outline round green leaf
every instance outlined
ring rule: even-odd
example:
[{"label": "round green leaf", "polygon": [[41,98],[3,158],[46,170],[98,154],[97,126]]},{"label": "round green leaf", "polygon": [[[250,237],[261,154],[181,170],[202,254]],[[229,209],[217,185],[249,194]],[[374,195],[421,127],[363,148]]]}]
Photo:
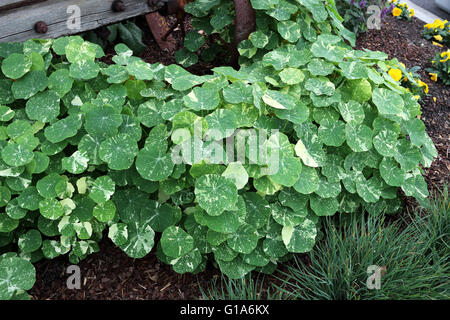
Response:
[{"label": "round green leaf", "polygon": [[49,89],[53,90],[60,96],[58,97],[63,97],[68,93],[71,91],[74,82],[73,78],[71,78],[68,70],[66,69],[59,69],[54,72],[49,76],[48,85]]},{"label": "round green leaf", "polygon": [[396,93],[391,90],[382,88],[374,88],[372,95],[372,100],[381,115],[395,115],[400,116],[403,110],[404,102],[400,95]]},{"label": "round green leaf", "polygon": [[14,143],[10,143],[2,150],[1,155],[3,160],[7,165],[15,167],[26,165],[32,161],[34,156],[33,152],[19,144]]},{"label": "round green leaf", "polygon": [[374,137],[373,140],[373,144],[378,153],[386,157],[390,157],[394,156],[397,152],[398,138],[398,134],[395,132],[387,129],[379,131]]},{"label": "round green leaf", "polygon": [[137,60],[128,64],[126,68],[130,75],[134,76],[137,80],[152,80],[154,76],[153,72],[148,64],[142,60]]},{"label": "round green leaf", "polygon": [[217,260],[217,262],[219,266],[221,272],[231,279],[241,279],[245,277],[248,273],[255,269],[255,266],[253,266],[244,262],[241,257],[237,257],[233,260],[228,262],[226,261],[221,260]]},{"label": "round green leaf", "polygon": [[197,111],[202,110],[213,110],[218,106],[220,102],[220,98],[219,94],[216,90],[208,88],[195,87],[191,92],[183,97],[184,103],[186,107]]},{"label": "round green leaf", "polygon": [[17,198],[14,199],[8,202],[5,209],[7,215],[11,218],[17,220],[19,220],[25,217],[28,211],[20,207],[18,202]]},{"label": "round green leaf", "polygon": [[193,273],[201,263],[202,261],[202,256],[199,250],[200,249],[195,248],[195,249],[177,259],[171,261],[171,265],[172,263],[174,271],[180,274],[185,274],[183,273],[189,272]]},{"label": "round green leaf", "polygon": [[113,242],[115,245],[120,246],[125,244],[128,240],[128,229],[126,224],[122,223],[118,223],[114,224],[109,227],[108,236]]},{"label": "round green leaf", "polygon": [[235,184],[238,190],[244,188],[248,181],[249,176],[248,175],[243,165],[239,162],[232,162],[234,163],[229,163],[222,175],[223,176],[233,181],[234,181]]},{"label": "round green leaf", "polygon": [[75,136],[80,128],[82,124],[81,115],[69,115],[69,116],[54,123],[50,126],[45,128],[44,134],[47,139],[52,143],[58,143],[63,141],[68,138]]},{"label": "round green leaf", "polygon": [[274,220],[281,225],[286,226],[295,226],[299,224],[303,221],[307,214],[306,208],[301,208],[295,211],[289,208],[281,206],[277,203],[273,203],[270,205],[271,209],[271,213]]},{"label": "round green leaf", "polygon": [[370,150],[372,147],[372,130],[367,126],[362,124],[356,125],[352,123],[347,123],[345,128],[345,132],[347,141],[347,143],[353,151],[358,152],[362,152]]},{"label": "round green leaf", "polygon": [[41,93],[39,93],[32,97],[27,101],[25,109],[28,117],[32,120],[37,120],[43,122],[50,122],[58,117],[60,110],[60,98],[58,94],[54,91],[49,90]]},{"label": "round green leaf", "polygon": [[206,174],[197,179],[195,183],[195,194],[200,205],[210,216],[217,216],[226,210],[233,210],[238,199],[237,189],[235,184],[230,180],[222,176],[215,174]]},{"label": "round green leaf", "polygon": [[160,242],[161,242],[162,249],[165,255],[174,258],[178,258],[186,254],[191,251],[194,247],[194,239],[187,233],[179,227],[171,226],[163,231]]},{"label": "round green leaf", "polygon": [[303,166],[299,178],[293,187],[297,192],[304,194],[308,194],[312,193],[318,189],[319,184],[319,180],[318,175],[316,169],[307,166]]},{"label": "round green leaf", "polygon": [[380,169],[380,176],[385,180],[388,185],[393,186],[400,187],[403,183],[405,179],[405,171],[400,168],[399,168],[397,163],[394,159],[386,157],[381,161],[379,169]]},{"label": "round green leaf", "polygon": [[99,204],[108,201],[114,193],[115,189],[115,184],[113,180],[108,176],[101,176],[96,179],[93,183],[90,189],[89,196],[94,201]]},{"label": "round green leaf", "polygon": [[4,75],[12,79],[18,79],[25,75],[31,69],[32,63],[31,59],[23,54],[13,53],[3,60],[1,67],[1,69]]},{"label": "round green leaf", "polygon": [[341,146],[344,142],[346,138],[345,131],[346,127],[343,121],[338,120],[327,124],[321,124],[318,131],[318,135],[321,140],[325,145],[332,146],[337,146],[335,147]]},{"label": "round green leaf", "polygon": [[0,121],[6,122],[9,121],[14,118],[15,114],[15,111],[14,111],[10,108],[6,106],[0,106]]},{"label": "round green leaf", "polygon": [[284,226],[282,230],[282,239],[286,247],[289,252],[298,253],[302,253],[307,252],[312,250],[314,246],[317,233],[316,226],[314,222],[310,220],[305,218],[303,222],[296,226]]},{"label": "round green leaf", "polygon": [[99,150],[99,156],[101,160],[105,161],[110,169],[117,170],[125,170],[130,168],[134,161],[134,159],[138,153],[138,147],[136,142],[133,138],[126,134],[119,134],[109,138],[101,143]]},{"label": "round green leaf", "polygon": [[85,153],[81,153],[80,151],[75,151],[70,157],[62,159],[62,168],[73,174],[79,174],[85,171],[88,167],[88,165],[89,159],[87,158]]},{"label": "round green leaf", "polygon": [[42,200],[39,203],[39,209],[41,214],[46,218],[52,220],[56,220],[62,216],[64,215],[64,209],[61,203],[57,200],[53,198],[50,198]]},{"label": "round green leaf", "polygon": [[153,181],[158,181],[163,180],[170,176],[173,170],[174,166],[171,155],[164,150],[160,148],[156,148],[149,146],[150,147],[145,147],[139,151],[136,160],[136,168],[139,174],[145,179]]},{"label": "round green leaf", "polygon": [[21,251],[21,252],[28,253],[34,252],[40,248],[42,244],[42,240],[41,233],[35,229],[31,229],[26,233],[20,236],[18,240],[18,246]]},{"label": "round green leaf", "polygon": [[113,201],[109,200],[108,201],[101,203],[97,204],[93,209],[93,215],[97,220],[101,222],[105,222],[112,221],[115,215],[116,211],[116,206],[115,206]]},{"label": "round green leaf", "polygon": [[258,243],[258,237],[255,229],[251,226],[246,224],[241,226],[237,231],[231,234],[227,241],[228,246],[235,251],[240,253],[247,254],[253,251],[256,247]]},{"label": "round green leaf", "polygon": [[90,109],[86,116],[85,128],[88,133],[93,136],[107,137],[111,137],[117,134],[119,128],[122,123],[123,119],[121,114],[115,108],[107,106],[103,106]]},{"label": "round green leaf", "polygon": [[0,259],[0,300],[7,300],[11,298],[18,290],[30,290],[33,286],[36,280],[36,272],[34,267],[30,261],[21,258],[15,257],[8,257]]},{"label": "round green leaf", "polygon": [[339,203],[337,199],[335,198],[321,198],[320,196],[313,194],[310,198],[310,205],[315,214],[319,216],[331,216],[335,214],[339,208]]},{"label": "round green leaf", "polygon": [[198,50],[205,44],[205,40],[203,36],[197,31],[194,30],[187,33],[184,39],[184,47],[192,52],[196,52]]}]

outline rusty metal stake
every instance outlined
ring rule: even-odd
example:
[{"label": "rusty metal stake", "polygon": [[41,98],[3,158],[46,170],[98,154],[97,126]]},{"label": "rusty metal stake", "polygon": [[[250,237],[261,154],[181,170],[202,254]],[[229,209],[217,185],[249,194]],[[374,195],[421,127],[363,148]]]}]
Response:
[{"label": "rusty metal stake", "polygon": [[[180,24],[184,32],[183,23],[185,16],[184,8],[186,4],[194,0],[149,0],[149,6],[155,11],[146,15],[147,22],[157,42],[161,49],[176,50],[176,43],[172,35],[173,30]],[[238,69],[238,62],[239,54],[237,48],[240,42],[246,39],[256,28],[256,19],[255,12],[251,4],[250,0],[234,0],[235,10],[235,32],[231,55],[231,65]],[[177,21],[174,26],[169,27],[163,15],[176,14]]]},{"label": "rusty metal stake", "polygon": [[171,34],[167,36],[165,40],[162,39],[168,33],[170,29],[165,19],[162,15],[157,12],[152,12],[145,16],[147,23],[159,47],[163,50],[165,49],[171,51],[176,51],[176,41]]}]

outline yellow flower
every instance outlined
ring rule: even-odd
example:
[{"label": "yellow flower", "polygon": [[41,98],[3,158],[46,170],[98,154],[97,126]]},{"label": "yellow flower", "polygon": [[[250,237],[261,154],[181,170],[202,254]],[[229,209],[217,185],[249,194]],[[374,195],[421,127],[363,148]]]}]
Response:
[{"label": "yellow flower", "polygon": [[394,17],[395,17],[399,16],[402,12],[402,10],[396,7],[394,8],[392,13]]},{"label": "yellow flower", "polygon": [[398,5],[401,7],[405,7],[406,3],[402,3]]},{"label": "yellow flower", "polygon": [[431,80],[436,82],[437,81],[437,77],[438,77],[437,73],[430,73],[428,74],[432,77],[430,77]]},{"label": "yellow flower", "polygon": [[397,69],[393,68],[388,71],[388,73],[395,81],[399,81],[402,77],[402,71],[399,69]]},{"label": "yellow flower", "polygon": [[410,17],[414,16],[415,12],[414,9],[410,9],[410,13],[409,16]]},{"label": "yellow flower", "polygon": [[440,47],[443,47],[443,45],[437,42],[433,41],[432,40],[432,44]]},{"label": "yellow flower", "polygon": [[445,62],[449,60],[450,58],[450,50],[442,52],[440,56],[443,58],[445,57],[446,58],[439,61],[441,62]]},{"label": "yellow flower", "polygon": [[416,100],[419,100],[420,99],[420,95],[417,95],[413,96]]},{"label": "yellow flower", "polygon": [[435,97],[433,97],[433,101],[436,102],[437,100],[437,98]]},{"label": "yellow flower", "polygon": [[444,38],[440,35],[436,35],[432,37],[434,37],[434,39],[436,39],[438,41],[442,41],[443,39]]},{"label": "yellow flower", "polygon": [[427,95],[429,91],[428,85],[424,82],[420,80],[419,81],[419,87],[425,87],[424,90],[424,91]]}]

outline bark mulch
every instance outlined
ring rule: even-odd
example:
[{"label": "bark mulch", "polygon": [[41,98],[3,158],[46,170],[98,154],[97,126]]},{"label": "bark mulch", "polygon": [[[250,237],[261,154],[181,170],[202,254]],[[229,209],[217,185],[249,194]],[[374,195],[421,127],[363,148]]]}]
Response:
[{"label": "bark mulch", "polygon": [[[171,267],[159,262],[154,251],[142,259],[131,259],[107,238],[100,243],[100,252],[90,256],[79,264],[82,277],[82,289],[68,290],[66,284],[67,277],[66,269],[70,264],[66,257],[42,261],[36,264],[37,281],[30,293],[34,299],[131,299],[135,300],[146,299],[199,299],[201,295],[198,285],[206,286],[211,279],[220,277],[220,273],[210,265],[204,273],[197,275],[180,275],[172,271]],[[433,189],[448,182],[450,169],[449,150],[450,125],[448,101],[450,97],[450,87],[430,80],[425,68],[431,66],[430,60],[436,52],[441,52],[445,48],[439,48],[420,36],[424,23],[414,18],[412,22],[401,21],[388,16],[384,21],[381,30],[371,30],[358,38],[357,49],[364,48],[386,52],[390,58],[396,57],[409,68],[417,65],[421,67],[420,73],[422,80],[429,85],[429,95],[423,98],[421,119],[425,122],[428,133],[436,145],[439,155],[430,168],[425,170],[429,188]],[[151,37],[147,37],[145,41],[148,47],[141,57],[146,61],[151,63],[160,62],[166,64],[175,63],[174,52],[161,52]],[[213,65],[201,64],[188,69],[197,74],[205,74]],[[174,35],[180,46],[182,42],[179,30]],[[265,282],[267,284],[274,280],[269,277]],[[185,26],[189,31],[189,22]],[[437,100],[433,101],[434,96]]]}]

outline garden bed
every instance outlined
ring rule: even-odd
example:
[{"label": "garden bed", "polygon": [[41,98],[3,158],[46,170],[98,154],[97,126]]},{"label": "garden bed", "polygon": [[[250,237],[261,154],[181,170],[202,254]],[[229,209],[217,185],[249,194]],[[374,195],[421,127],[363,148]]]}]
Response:
[{"label": "garden bed", "polygon": [[[171,267],[159,262],[154,251],[142,259],[131,259],[119,248],[114,245],[105,237],[100,244],[100,252],[90,256],[79,264],[82,276],[82,288],[78,290],[69,290],[66,286],[67,275],[65,271],[69,263],[65,256],[54,260],[45,260],[36,264],[37,281],[30,293],[34,299],[198,299],[201,295],[198,285],[204,285],[214,277],[220,277],[219,271],[211,266],[204,272],[199,275],[180,275],[174,272]],[[450,133],[450,125],[448,117],[448,101],[450,97],[450,90],[441,83],[431,81],[427,73],[424,69],[430,65],[429,61],[440,48],[421,37],[423,23],[415,18],[410,22],[396,20],[392,17],[387,17],[380,30],[371,30],[358,39],[357,48],[385,51],[391,59],[396,57],[408,67],[420,66],[421,79],[429,85],[429,95],[423,98],[421,119],[426,123],[428,133],[433,140],[439,153],[431,168],[426,169],[426,180],[430,189],[448,183],[450,168],[448,140]],[[150,46],[142,55],[145,61],[152,63],[159,62],[166,64],[174,63],[174,52],[161,52],[150,38],[145,41]],[[189,68],[189,71],[200,74],[206,73],[214,65],[196,65]],[[175,31],[175,38],[181,43],[181,36]]]}]

